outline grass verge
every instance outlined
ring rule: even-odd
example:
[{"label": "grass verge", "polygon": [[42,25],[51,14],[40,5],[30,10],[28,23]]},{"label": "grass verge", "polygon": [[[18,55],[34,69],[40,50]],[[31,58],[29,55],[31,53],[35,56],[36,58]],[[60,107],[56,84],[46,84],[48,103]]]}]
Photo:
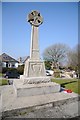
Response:
[{"label": "grass verge", "polygon": [[6,79],[0,79],[0,86],[4,85],[8,85],[8,80]]},{"label": "grass verge", "polygon": [[0,73],[0,77],[2,77],[2,73]]},{"label": "grass verge", "polygon": [[[65,89],[69,89],[76,93],[78,93],[80,96],[80,79],[51,79],[52,82],[55,82],[61,85],[61,87],[64,87]],[[4,85],[8,85],[8,80],[7,79],[3,79],[1,80],[0,81],[0,86]]]},{"label": "grass verge", "polygon": [[65,89],[69,89],[76,93],[78,93],[80,96],[80,79],[53,79],[50,81],[58,83],[62,86],[60,87],[64,87]]}]

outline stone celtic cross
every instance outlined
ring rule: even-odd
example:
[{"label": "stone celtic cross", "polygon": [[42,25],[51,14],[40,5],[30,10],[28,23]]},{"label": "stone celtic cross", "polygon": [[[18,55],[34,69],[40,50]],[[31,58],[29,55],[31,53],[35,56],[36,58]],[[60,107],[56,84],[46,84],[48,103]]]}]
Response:
[{"label": "stone celtic cross", "polygon": [[37,27],[41,24],[43,23],[43,19],[39,12],[37,11],[32,11],[28,16],[28,22],[30,22],[30,24]]},{"label": "stone celtic cross", "polygon": [[39,24],[40,26],[43,22],[43,19],[41,15],[38,11],[32,11],[28,16],[28,21],[31,25],[32,26],[31,37],[31,41],[30,54],[30,59],[33,60],[39,60],[40,59],[39,48],[39,43],[38,36],[38,32]]},{"label": "stone celtic cross", "polygon": [[28,22],[31,24],[32,28],[31,33],[31,37],[30,52],[30,59],[29,60],[25,62],[24,75],[24,76],[29,77],[39,77],[46,76],[45,72],[45,68],[44,63],[40,58],[39,47],[39,43],[38,30],[39,26],[43,23],[43,19],[40,13],[39,12],[34,10],[35,11],[33,11],[29,14],[28,15]]}]

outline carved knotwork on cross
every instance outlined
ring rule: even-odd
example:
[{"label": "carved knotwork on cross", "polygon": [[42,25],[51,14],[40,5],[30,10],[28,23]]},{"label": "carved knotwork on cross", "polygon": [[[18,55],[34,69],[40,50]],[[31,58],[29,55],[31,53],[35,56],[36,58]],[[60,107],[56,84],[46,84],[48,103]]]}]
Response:
[{"label": "carved knotwork on cross", "polygon": [[43,19],[39,12],[37,11],[32,11],[28,16],[28,22],[30,22],[30,24],[37,27],[43,23]]}]

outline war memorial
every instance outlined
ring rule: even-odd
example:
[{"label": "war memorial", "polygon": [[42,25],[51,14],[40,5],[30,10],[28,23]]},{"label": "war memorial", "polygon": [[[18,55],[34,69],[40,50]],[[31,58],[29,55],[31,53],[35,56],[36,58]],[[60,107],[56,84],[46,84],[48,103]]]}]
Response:
[{"label": "war memorial", "polygon": [[[76,114],[75,112],[71,111],[72,116],[75,117],[75,114],[78,115],[78,106],[72,106],[74,105],[72,104],[78,103],[78,96],[76,93],[72,93],[66,94],[65,93],[60,91],[61,90],[61,86],[53,81],[52,83],[50,77],[47,77],[46,75],[44,61],[40,59],[39,40],[39,35],[38,33],[39,27],[44,21],[43,22],[43,18],[40,13],[40,12],[34,10],[29,14],[27,19],[30,24],[32,28],[31,32],[31,36],[30,53],[30,59],[26,60],[24,70],[24,74],[19,78],[21,79],[16,79],[13,81],[13,85],[9,85],[4,88],[6,89],[2,89],[2,114],[3,118],[8,117],[17,116],[21,115],[25,117],[25,113],[26,114],[26,118],[31,117],[36,118],[43,117],[41,118],[54,117],[52,118],[59,117],[69,117],[70,112],[68,113],[68,108],[66,111],[67,111],[67,116],[65,111],[65,114],[60,113],[61,111],[59,109],[63,109],[60,107],[65,104],[69,106],[69,103],[72,107],[71,109],[73,110],[73,107],[76,109]],[[57,111],[55,115],[55,111],[54,109],[56,105],[58,107],[59,112]],[[46,109],[47,113],[44,112]],[[51,113],[50,111],[52,111],[52,115]],[[36,113],[34,112],[37,111]]]}]

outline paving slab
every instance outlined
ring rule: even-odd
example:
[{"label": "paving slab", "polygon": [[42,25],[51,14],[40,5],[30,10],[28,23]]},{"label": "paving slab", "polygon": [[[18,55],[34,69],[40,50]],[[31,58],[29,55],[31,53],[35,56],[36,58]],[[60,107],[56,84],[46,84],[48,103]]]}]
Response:
[{"label": "paving slab", "polygon": [[45,108],[46,107],[44,107],[40,109],[36,109],[33,111],[29,111],[29,114],[28,112],[22,115],[16,116],[15,117],[21,118],[25,117],[26,118],[71,118],[79,115],[78,112],[78,102],[76,102],[72,103],[74,102],[67,104],[59,106],[51,107],[49,106]]},{"label": "paving slab", "polygon": [[[75,104],[75,102],[78,107],[78,102],[77,102],[78,98],[78,94],[74,93],[66,93],[62,92],[50,94],[40,95],[35,96],[21,97],[16,97],[13,85],[8,85],[3,87],[2,85],[2,110],[3,116],[6,116],[19,115],[19,113],[25,113],[25,111],[29,111],[29,114],[28,118],[32,113],[35,118],[36,114],[38,118],[40,116],[38,115],[37,111],[35,116],[34,112],[30,112],[30,111],[34,111],[34,109],[38,110],[39,108],[39,110],[43,109],[47,107],[48,108],[50,108],[48,112],[47,110],[48,113],[51,109],[54,111],[56,110],[54,109],[55,110],[52,109],[56,106],[58,106],[57,111],[60,107],[60,106],[65,104],[68,105],[65,110],[64,106],[62,110],[63,112],[64,110],[64,114],[66,113],[66,109],[68,112],[68,107],[70,108],[69,104],[72,106],[74,106],[70,104],[74,103],[72,104]],[[78,114],[78,110],[76,110],[77,108],[71,113],[76,115]],[[45,112],[44,117],[46,116],[47,118],[47,114]],[[62,113],[62,111],[61,113],[60,115],[63,116],[61,115]],[[71,110],[72,108],[71,106]],[[42,113],[44,113],[43,111]]]}]

